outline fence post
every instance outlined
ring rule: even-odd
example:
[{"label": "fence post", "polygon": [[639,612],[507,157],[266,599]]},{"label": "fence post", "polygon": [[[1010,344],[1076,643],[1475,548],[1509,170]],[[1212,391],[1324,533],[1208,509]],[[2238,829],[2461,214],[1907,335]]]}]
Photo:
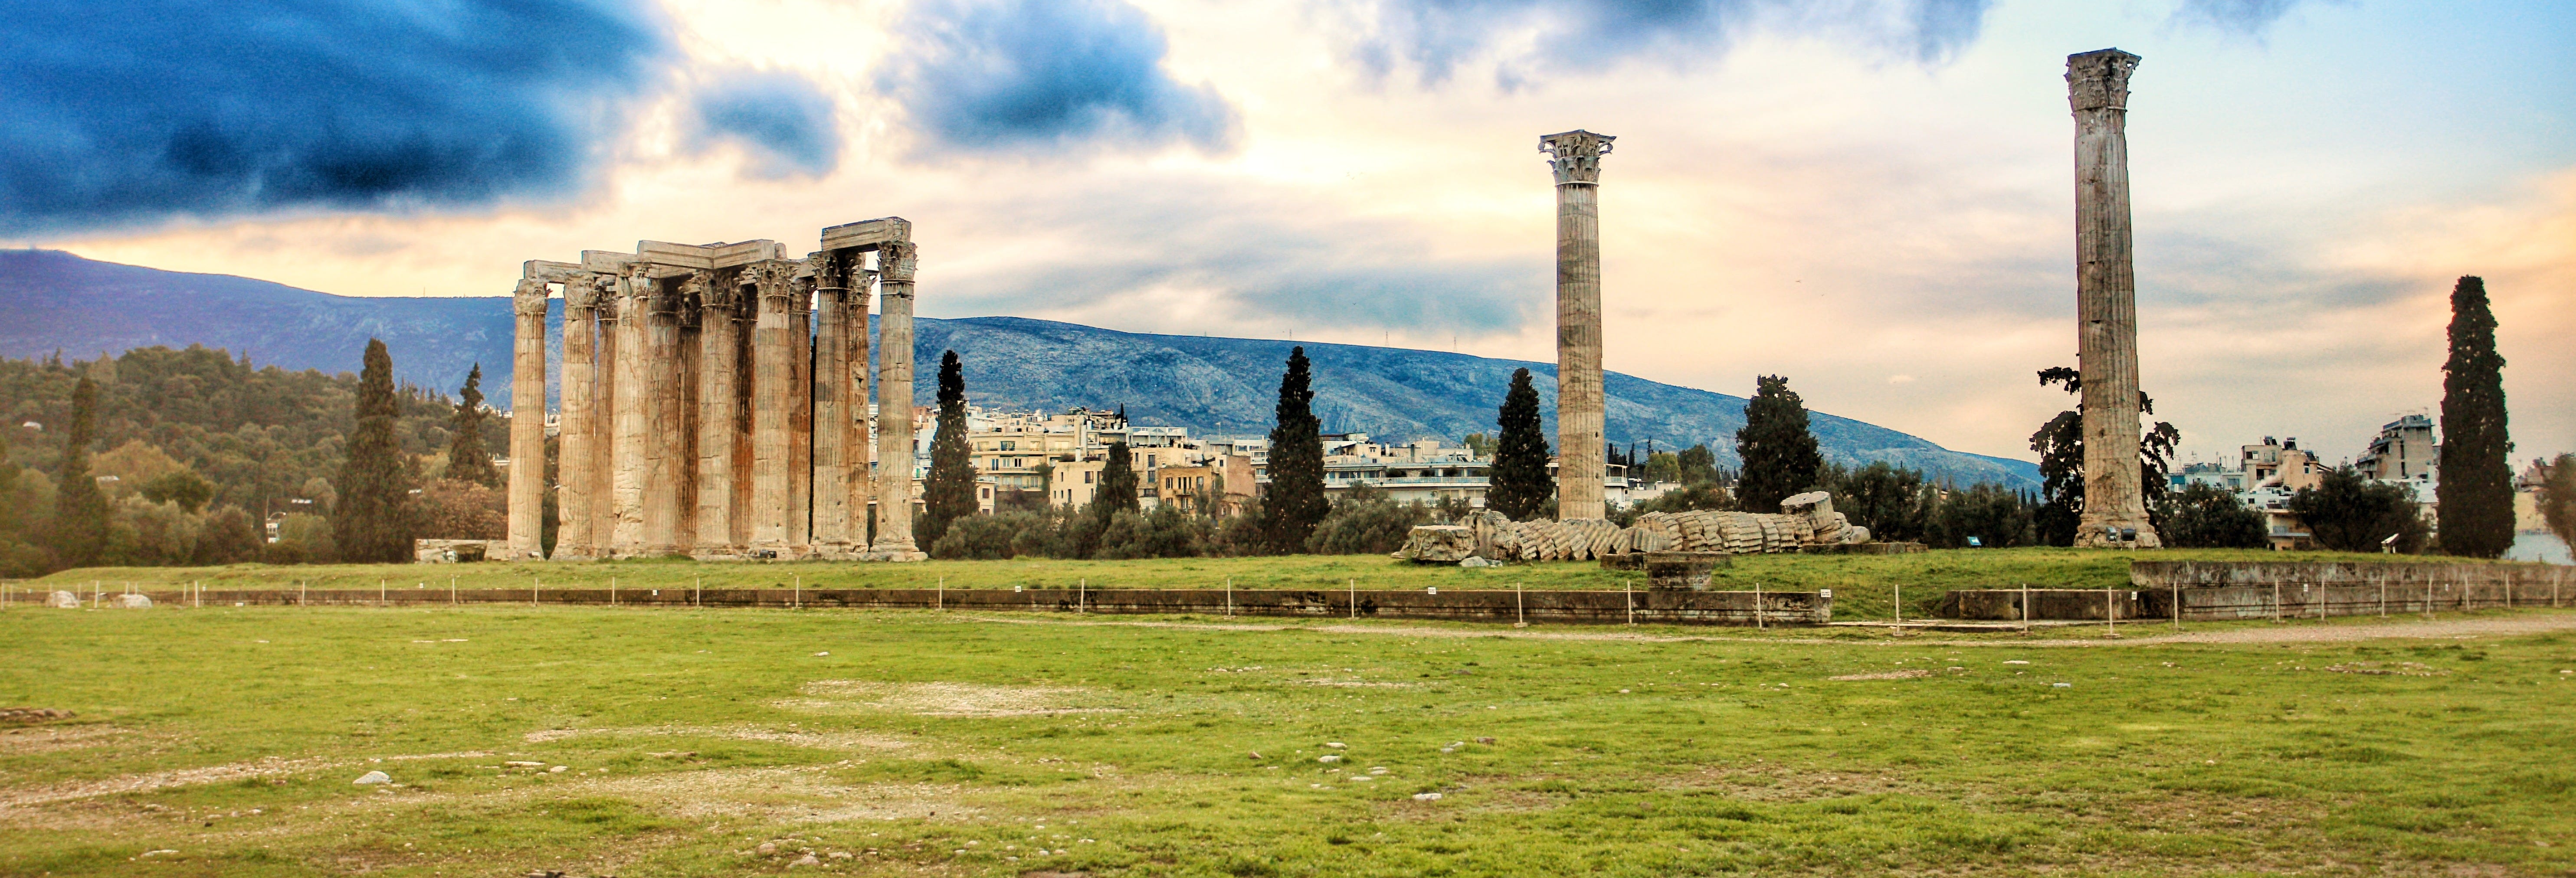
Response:
[{"label": "fence post", "polygon": [[616,577],[612,575],[611,582],[611,606],[613,607],[617,605],[618,582]]},{"label": "fence post", "polygon": [[2020,607],[2022,618],[2022,630],[2027,633],[2030,627],[2031,615],[2029,587],[2026,582],[2021,584],[2021,594]]},{"label": "fence post", "polygon": [[2387,589],[2384,572],[2375,573],[2375,578],[2379,579],[2379,614],[2383,619],[2387,617]]},{"label": "fence post", "polygon": [[2181,630],[2180,621],[2180,604],[2181,606],[2179,582],[2171,583],[2172,599],[2171,613],[2173,629],[2178,632]]},{"label": "fence post", "polygon": [[1901,583],[1892,584],[1893,592],[1892,604],[1893,604],[1894,623],[1901,625],[1902,617]]},{"label": "fence post", "polygon": [[1527,628],[1525,610],[1524,583],[1516,577],[1515,582],[1516,614],[1516,628]]},{"label": "fence post", "polygon": [[540,601],[541,583],[541,577],[532,577],[531,604],[532,608],[538,606]]},{"label": "fence post", "polygon": [[2281,622],[2283,617],[2282,594],[2281,584],[2276,580],[2274,584],[2275,623]]},{"label": "fence post", "polygon": [[1349,617],[1355,620],[1357,604],[1356,600],[1355,579],[1346,579],[1346,587],[1348,591],[1349,599]]},{"label": "fence post", "polygon": [[801,573],[792,574],[792,581],[791,608],[801,608]]},{"label": "fence post", "polygon": [[299,579],[299,593],[298,606],[302,607],[307,605],[307,587],[305,581]]},{"label": "fence post", "polygon": [[386,580],[380,577],[379,586],[379,604],[383,606],[389,606],[388,597],[386,593]]},{"label": "fence post", "polygon": [[1758,629],[1766,628],[1765,608],[1763,598],[1761,583],[1757,580],[1754,589],[1755,598],[1754,616]]},{"label": "fence post", "polygon": [[944,611],[944,575],[940,575],[937,580],[937,591],[935,595],[935,610]]},{"label": "fence post", "polygon": [[1633,591],[1633,579],[1623,577],[1623,600],[1625,604],[1626,624],[1631,626],[1635,625],[1634,614]]},{"label": "fence post", "polygon": [[1087,612],[1087,577],[1078,577],[1077,610],[1078,614]]},{"label": "fence post", "polygon": [[2116,608],[2115,589],[2105,589],[2106,605],[2106,626],[2109,634],[2116,636]]}]

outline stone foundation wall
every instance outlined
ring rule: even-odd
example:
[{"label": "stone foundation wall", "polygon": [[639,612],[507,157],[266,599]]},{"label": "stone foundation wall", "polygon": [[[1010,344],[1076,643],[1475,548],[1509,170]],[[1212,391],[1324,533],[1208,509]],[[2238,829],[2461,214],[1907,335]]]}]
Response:
[{"label": "stone foundation wall", "polygon": [[[585,606],[930,609],[1119,614],[1186,614],[1320,618],[1439,619],[1486,622],[1619,623],[1637,623],[1751,626],[1757,624],[1756,592],[1487,591],[1255,590],[1132,589],[1063,590],[936,589],[596,589],[391,589],[376,589],[158,591],[149,594],[167,607],[218,606],[412,606],[462,604],[577,605]],[[1821,592],[1763,592],[1759,595],[1759,624],[1799,626],[1830,622],[1831,598]]]}]

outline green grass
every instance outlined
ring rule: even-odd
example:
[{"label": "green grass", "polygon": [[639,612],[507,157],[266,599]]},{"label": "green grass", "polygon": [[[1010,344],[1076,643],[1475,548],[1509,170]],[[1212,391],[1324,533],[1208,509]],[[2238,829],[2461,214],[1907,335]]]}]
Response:
[{"label": "green grass", "polygon": [[[218,568],[98,568],[61,572],[18,588],[74,588],[97,582],[114,591],[124,582],[170,589],[195,580],[210,589],[263,588],[370,589],[383,580],[393,587],[443,588],[451,575],[461,588],[610,588],[635,589],[705,587],[919,588],[986,589],[1014,587],[1211,588],[1294,589],[1343,589],[1347,583],[1365,589],[1615,589],[1643,583],[1638,571],[1609,571],[1592,562],[1548,562],[1481,568],[1413,564],[1376,556],[1300,556],[1277,557],[1082,561],[1035,559],[875,564],[832,562],[698,563],[686,559],[569,563],[535,562],[444,565],[236,565]],[[2309,552],[2290,555],[2257,550],[2173,550],[2146,554],[2048,548],[1945,550],[1906,555],[1745,555],[1713,575],[1713,589],[1835,590],[1836,618],[1870,620],[1890,618],[1894,593],[1901,587],[1909,619],[1929,616],[1942,593],[1955,588],[2127,588],[2129,560],[2376,562],[2425,560],[2411,556]]]},{"label": "green grass", "polygon": [[[1812,641],[1811,632],[1722,632],[1724,640],[1627,639],[1627,629],[1400,624],[1310,625],[893,612],[469,607],[417,609],[14,610],[0,615],[0,703],[76,709],[73,722],[0,733],[0,801],[65,790],[95,794],[0,808],[0,875],[501,875],[544,869],[625,876],[782,873],[798,848],[858,854],[798,873],[1010,876],[1045,869],[1101,875],[1630,875],[1912,872],[2562,874],[2576,868],[2576,725],[2576,636],[2269,646],[2150,644],[2047,649],[2013,639]],[[119,780],[224,765],[242,769],[207,782],[145,790]],[[1926,678],[1833,682],[1836,675],[1927,668]],[[373,768],[405,785],[382,793],[349,781]],[[2330,673],[2357,661],[2431,676]]]}]

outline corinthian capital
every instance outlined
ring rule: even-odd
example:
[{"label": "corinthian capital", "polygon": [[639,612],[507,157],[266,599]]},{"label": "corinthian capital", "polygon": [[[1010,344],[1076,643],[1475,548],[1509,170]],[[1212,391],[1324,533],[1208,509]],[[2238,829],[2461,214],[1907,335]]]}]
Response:
[{"label": "corinthian capital", "polygon": [[917,261],[917,247],[912,241],[891,241],[881,245],[879,252],[880,277],[884,282],[906,284],[913,282]]},{"label": "corinthian capital", "polygon": [[2065,77],[2068,84],[2071,108],[2077,112],[2101,109],[2125,109],[2129,79],[2141,59],[2136,55],[2112,48],[2068,56]]},{"label": "corinthian capital", "polygon": [[1598,184],[1601,157],[1611,153],[1613,136],[1578,130],[1543,136],[1540,140],[1539,150],[1550,155],[1548,162],[1557,184]]},{"label": "corinthian capital", "polygon": [[514,294],[514,313],[521,315],[542,315],[546,313],[548,297],[548,289],[545,281],[533,279],[521,279],[517,284]]}]

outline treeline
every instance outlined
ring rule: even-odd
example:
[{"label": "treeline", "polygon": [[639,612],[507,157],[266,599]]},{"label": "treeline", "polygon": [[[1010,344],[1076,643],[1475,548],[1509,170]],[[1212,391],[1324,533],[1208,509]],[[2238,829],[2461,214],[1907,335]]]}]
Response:
[{"label": "treeline", "polygon": [[[260,367],[219,350],[193,346],[184,350],[152,346],[97,360],[0,359],[0,554],[0,576],[27,577],[73,566],[326,561],[339,556],[332,520],[341,505],[348,444],[357,427],[358,376]],[[497,538],[502,519],[496,473],[480,449],[506,447],[506,418],[471,417],[481,469],[464,480],[446,480],[448,452],[458,440],[461,406],[441,392],[400,386],[390,391],[386,428],[412,524],[425,531]],[[268,543],[262,524],[272,515],[282,515],[277,543]]]}]

